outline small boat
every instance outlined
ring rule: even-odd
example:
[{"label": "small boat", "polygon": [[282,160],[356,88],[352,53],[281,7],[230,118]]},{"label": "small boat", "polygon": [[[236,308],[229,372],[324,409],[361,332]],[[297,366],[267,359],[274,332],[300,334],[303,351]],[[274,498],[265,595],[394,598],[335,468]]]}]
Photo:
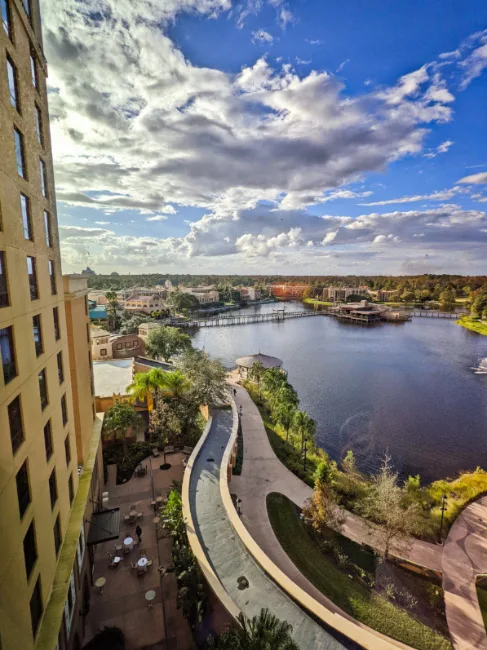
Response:
[{"label": "small boat", "polygon": [[487,374],[487,357],[484,358],[479,360],[478,365],[478,366],[472,368],[475,372],[475,374]]}]

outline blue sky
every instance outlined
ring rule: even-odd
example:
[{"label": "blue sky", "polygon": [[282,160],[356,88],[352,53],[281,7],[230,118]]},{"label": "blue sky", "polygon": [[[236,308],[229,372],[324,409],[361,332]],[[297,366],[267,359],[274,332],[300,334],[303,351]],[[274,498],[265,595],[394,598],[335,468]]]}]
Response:
[{"label": "blue sky", "polygon": [[99,272],[166,271],[232,273],[409,273],[432,272],[487,273],[487,4],[482,0],[398,0],[392,4],[377,0],[351,0],[335,3],[312,0],[142,0],[137,4],[127,0],[52,0],[43,6],[46,55],[50,65],[50,110],[64,271],[75,271],[88,264]]}]

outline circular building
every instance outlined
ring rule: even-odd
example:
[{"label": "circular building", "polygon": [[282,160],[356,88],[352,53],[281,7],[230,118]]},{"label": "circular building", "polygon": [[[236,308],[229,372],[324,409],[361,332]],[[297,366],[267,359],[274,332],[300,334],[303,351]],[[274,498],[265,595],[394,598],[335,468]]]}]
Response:
[{"label": "circular building", "polygon": [[249,377],[249,371],[255,363],[261,363],[266,370],[273,368],[282,368],[283,361],[281,359],[259,353],[258,354],[242,357],[236,360],[240,376],[244,379]]}]

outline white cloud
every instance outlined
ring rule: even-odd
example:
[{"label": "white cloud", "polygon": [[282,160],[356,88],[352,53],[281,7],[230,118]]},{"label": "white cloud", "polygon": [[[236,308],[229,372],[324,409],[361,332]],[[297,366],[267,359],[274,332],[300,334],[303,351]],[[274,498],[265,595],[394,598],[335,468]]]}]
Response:
[{"label": "white cloud", "polygon": [[348,58],[346,59],[340,63],[336,70],[336,73],[340,73],[342,71],[346,64],[350,62],[350,59]]},{"label": "white cloud", "polygon": [[295,22],[295,18],[292,12],[288,9],[284,7],[281,7],[279,14],[279,21],[282,29],[285,29],[287,25],[292,23]]},{"label": "white cloud", "polygon": [[436,157],[438,154],[442,153],[446,153],[454,143],[454,142],[450,140],[446,140],[438,146],[435,149],[425,153],[423,157],[429,158],[431,159]]},{"label": "white cloud", "polygon": [[167,221],[169,217],[163,214],[160,214],[155,216],[149,217],[146,220],[146,221],[151,222],[160,222]]},{"label": "white cloud", "polygon": [[320,45],[324,42],[322,40],[318,39],[305,39],[305,41],[309,44],[315,46]]},{"label": "white cloud", "polygon": [[431,200],[440,201],[448,200],[463,190],[456,186],[446,190],[433,192],[433,193],[422,195],[405,196],[403,197],[367,203],[362,203],[359,205],[368,206],[377,206],[393,204],[400,204]]},{"label": "white cloud", "polygon": [[262,29],[252,32],[252,43],[272,44],[275,38],[268,32]]},{"label": "white cloud", "polygon": [[465,184],[487,184],[487,170],[486,172],[482,172],[464,177],[457,182]]},{"label": "white cloud", "polygon": [[459,63],[460,67],[464,70],[464,76],[460,85],[460,89],[462,90],[466,89],[473,80],[482,74],[483,70],[487,68],[487,29],[484,32],[478,35],[479,37],[480,46],[472,51],[467,58]]},{"label": "white cloud", "polygon": [[108,225],[111,223],[108,221],[95,221],[95,224],[98,225]]},{"label": "white cloud", "polygon": [[296,63],[302,65],[307,65],[311,63],[312,61],[312,59],[305,60],[300,58],[301,57],[296,57]]}]

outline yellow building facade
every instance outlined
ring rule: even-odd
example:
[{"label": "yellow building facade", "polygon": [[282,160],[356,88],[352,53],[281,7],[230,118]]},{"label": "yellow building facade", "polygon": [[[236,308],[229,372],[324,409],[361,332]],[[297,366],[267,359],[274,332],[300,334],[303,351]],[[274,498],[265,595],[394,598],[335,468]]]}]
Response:
[{"label": "yellow building facade", "polygon": [[0,647],[4,650],[49,650],[78,648],[82,640],[83,620],[91,577],[87,539],[92,511],[100,505],[102,476],[100,437],[102,422],[94,411],[86,280],[62,279],[57,223],[46,86],[47,67],[43,54],[38,0],[0,0],[0,517]]}]

